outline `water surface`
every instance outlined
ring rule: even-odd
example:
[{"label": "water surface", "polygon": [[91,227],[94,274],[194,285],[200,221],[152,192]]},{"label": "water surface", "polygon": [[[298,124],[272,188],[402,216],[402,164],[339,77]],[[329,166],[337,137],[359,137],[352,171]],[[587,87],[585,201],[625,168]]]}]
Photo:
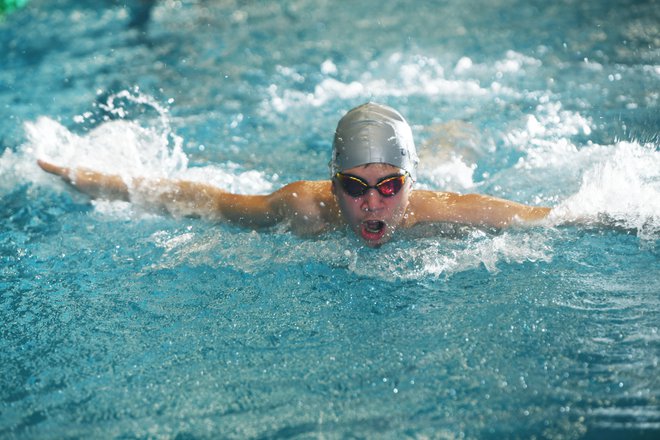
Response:
[{"label": "water surface", "polygon": [[[552,439],[655,438],[660,432],[659,323],[660,302],[660,154],[658,150],[659,12],[656,1],[523,1],[349,2],[297,1],[285,3],[213,1],[103,2],[34,0],[0,22],[0,194],[0,438],[548,438]],[[354,236],[342,231],[307,240],[280,230],[257,232],[197,220],[164,216],[127,203],[92,201],[37,168],[36,157],[130,176],[169,177],[205,181],[239,193],[266,193],[296,179],[326,179],[334,126],[343,112],[370,99],[397,107],[412,123],[421,158],[419,188],[486,193],[530,204],[556,206],[553,219],[592,219],[597,223],[493,232],[468,229],[431,238],[400,237],[378,250],[363,248]]]}]

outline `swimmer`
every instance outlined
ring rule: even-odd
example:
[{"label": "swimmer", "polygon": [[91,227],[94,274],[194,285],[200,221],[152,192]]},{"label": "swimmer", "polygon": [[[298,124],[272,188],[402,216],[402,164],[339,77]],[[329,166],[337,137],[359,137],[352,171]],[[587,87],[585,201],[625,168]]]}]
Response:
[{"label": "swimmer", "polygon": [[538,223],[548,216],[551,208],[530,206],[490,196],[414,189],[418,159],[410,126],[399,112],[385,105],[366,103],[349,111],[339,121],[334,136],[329,180],[293,182],[268,195],[245,195],[233,194],[208,184],[179,180],[135,178],[128,185],[121,177],[86,169],[71,169],[40,160],[38,164],[43,170],[61,177],[79,190],[95,198],[115,199],[136,202],[177,215],[200,217],[214,221],[225,221],[255,230],[285,224],[295,234],[309,236],[348,227],[369,247],[378,247],[390,240],[398,230],[410,229],[417,225],[452,224],[498,229],[516,225],[527,225]]}]

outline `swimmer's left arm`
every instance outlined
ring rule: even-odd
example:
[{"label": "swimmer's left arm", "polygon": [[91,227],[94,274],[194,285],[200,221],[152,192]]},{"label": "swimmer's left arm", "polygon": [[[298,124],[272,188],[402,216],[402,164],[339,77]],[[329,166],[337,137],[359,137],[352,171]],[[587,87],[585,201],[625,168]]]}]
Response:
[{"label": "swimmer's left arm", "polygon": [[457,193],[425,191],[415,191],[411,202],[416,222],[446,222],[463,224],[481,227],[503,228],[514,225],[520,225],[540,223],[549,215],[551,208],[530,206],[508,200],[480,194],[470,194],[462,195]]}]

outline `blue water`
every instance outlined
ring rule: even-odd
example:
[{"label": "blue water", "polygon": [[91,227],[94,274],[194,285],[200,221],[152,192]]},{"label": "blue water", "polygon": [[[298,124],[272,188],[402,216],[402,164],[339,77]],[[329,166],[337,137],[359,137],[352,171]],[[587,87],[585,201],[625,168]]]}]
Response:
[{"label": "blue water", "polygon": [[[0,439],[150,438],[441,438],[651,439],[660,437],[660,260],[659,37],[660,9],[655,1],[524,1],[350,2],[298,1],[289,3],[174,0],[151,2],[36,0],[0,20]],[[347,231],[304,240],[280,229],[258,232],[150,212],[138,203],[92,201],[36,167],[36,157],[125,175],[198,179],[241,193],[265,193],[296,179],[327,179],[332,132],[343,111],[370,99],[395,106],[411,121],[421,156],[419,187],[491,194],[530,204],[556,206],[550,226],[498,232],[464,229],[430,238],[403,236],[377,250],[365,248]]]}]

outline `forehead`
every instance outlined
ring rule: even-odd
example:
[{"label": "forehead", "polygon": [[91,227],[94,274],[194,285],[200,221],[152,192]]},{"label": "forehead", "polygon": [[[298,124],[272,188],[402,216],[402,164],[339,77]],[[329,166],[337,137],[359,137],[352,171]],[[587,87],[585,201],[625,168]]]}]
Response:
[{"label": "forehead", "polygon": [[393,174],[402,173],[403,171],[399,168],[389,164],[381,163],[370,163],[343,170],[342,169],[342,173],[351,174],[359,177],[368,178],[376,178]]}]

